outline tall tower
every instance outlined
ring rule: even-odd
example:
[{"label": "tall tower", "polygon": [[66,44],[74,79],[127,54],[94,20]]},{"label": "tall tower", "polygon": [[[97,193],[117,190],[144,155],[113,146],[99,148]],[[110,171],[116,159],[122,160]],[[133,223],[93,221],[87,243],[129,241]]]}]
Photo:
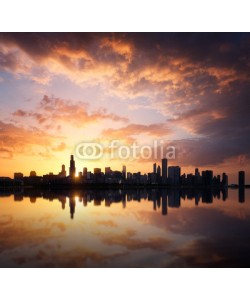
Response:
[{"label": "tall tower", "polygon": [[71,178],[74,178],[76,173],[76,171],[74,157],[75,156],[71,155],[70,163],[69,174]]},{"label": "tall tower", "polygon": [[239,171],[239,179],[238,183],[240,187],[244,187],[245,183],[245,172],[243,171]]},{"label": "tall tower", "polygon": [[158,172],[156,170],[157,166],[156,168],[156,163],[154,163],[153,166],[153,173],[154,173]]},{"label": "tall tower", "polygon": [[167,184],[167,176],[168,162],[166,158],[163,158],[162,161],[162,184]]}]

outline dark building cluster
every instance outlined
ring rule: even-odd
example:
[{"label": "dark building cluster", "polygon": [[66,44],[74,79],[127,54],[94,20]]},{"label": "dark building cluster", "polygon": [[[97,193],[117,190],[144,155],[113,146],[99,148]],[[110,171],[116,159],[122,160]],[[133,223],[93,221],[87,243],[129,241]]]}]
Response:
[{"label": "dark building cluster", "polygon": [[[82,185],[86,184],[95,185],[121,185],[164,186],[205,187],[218,187],[223,188],[228,186],[228,176],[225,172],[221,175],[214,175],[212,170],[204,170],[201,173],[197,167],[194,174],[181,174],[181,168],[178,166],[168,166],[168,160],[165,158],[162,159],[161,166],[154,163],[152,172],[145,174],[141,174],[141,172],[132,173],[127,171],[125,166],[123,166],[121,171],[114,171],[109,167],[105,168],[104,172],[99,168],[94,168],[93,172],[89,171],[85,166],[77,175],[74,157],[72,154],[70,160],[69,174],[67,175],[65,165],[62,165],[61,171],[57,174],[50,173],[42,176],[37,176],[35,171],[30,171],[30,176],[24,177],[22,173],[14,173],[14,180],[4,177],[0,177],[0,186],[9,186],[22,185],[26,186],[43,185],[47,186],[66,185]],[[245,187],[245,171],[239,171],[239,187]]]}]

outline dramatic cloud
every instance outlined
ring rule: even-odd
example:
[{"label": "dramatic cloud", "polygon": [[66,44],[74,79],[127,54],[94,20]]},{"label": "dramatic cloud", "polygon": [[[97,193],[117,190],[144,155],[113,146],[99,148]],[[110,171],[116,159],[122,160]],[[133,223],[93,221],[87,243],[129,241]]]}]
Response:
[{"label": "dramatic cloud", "polygon": [[86,126],[86,124],[107,119],[117,122],[119,121],[123,122],[127,122],[129,120],[127,118],[118,116],[117,114],[107,113],[106,109],[102,108],[92,112],[88,112],[88,104],[84,102],[74,102],[70,100],[66,100],[58,98],[50,97],[45,95],[38,105],[38,109],[39,113],[32,111],[24,111],[19,109],[13,113],[13,116],[18,117],[31,117],[35,119],[39,124],[48,123],[60,124],[64,122],[69,123],[73,125],[78,127],[82,127]]},{"label": "dramatic cloud", "polygon": [[37,71],[31,69],[40,66],[40,72],[45,68],[48,74],[43,74],[42,78],[47,78],[55,73],[67,75],[73,80],[80,83],[85,81],[89,82],[96,80],[95,84],[108,81],[111,85],[113,92],[122,92],[126,95],[134,96],[142,93],[147,95],[148,91],[153,87],[153,93],[162,93],[166,96],[171,91],[176,89],[182,92],[186,89],[190,94],[193,81],[200,82],[198,86],[193,86],[196,91],[213,86],[214,90],[219,91],[229,83],[239,79],[248,79],[249,55],[246,50],[249,45],[249,36],[245,34],[236,36],[232,34],[155,34],[36,34],[1,34],[0,43],[3,48],[1,52],[2,57],[0,66],[6,70]]},{"label": "dramatic cloud", "polygon": [[62,137],[47,134],[37,128],[29,128],[19,127],[13,124],[0,121],[0,158],[11,158],[15,155],[20,154],[32,154],[32,150],[34,146],[38,146],[40,150],[44,150],[46,151],[59,139]]},{"label": "dramatic cloud", "polygon": [[105,139],[120,139],[125,137],[127,141],[128,140],[133,140],[133,137],[139,135],[143,134],[144,135],[148,135],[152,137],[163,137],[170,134],[171,132],[167,124],[161,123],[157,124],[144,125],[140,124],[130,124],[124,127],[118,128],[119,129],[114,129],[110,128],[103,131],[101,136]]}]

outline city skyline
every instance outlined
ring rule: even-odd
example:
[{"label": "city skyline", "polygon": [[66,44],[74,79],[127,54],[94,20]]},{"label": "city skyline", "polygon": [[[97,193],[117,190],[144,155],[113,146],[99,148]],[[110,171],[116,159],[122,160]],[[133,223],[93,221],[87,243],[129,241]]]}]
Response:
[{"label": "city skyline", "polygon": [[[57,174],[58,162],[64,161],[80,142],[96,142],[107,143],[115,139],[128,146],[135,142],[139,145],[152,146],[153,140],[163,140],[164,146],[171,145],[176,148],[176,158],[168,165],[180,165],[184,173],[191,173],[198,166],[203,170],[213,169],[216,174],[223,170],[229,175],[230,183],[238,182],[238,170],[244,170],[246,175],[250,173],[249,114],[249,33],[242,33],[126,33],[0,33],[0,40],[0,160],[1,166],[0,175],[10,177],[17,169],[26,174],[33,168],[40,174],[45,174],[48,169]],[[110,160],[105,156],[97,162],[90,160],[86,162],[86,168],[93,169],[97,163],[102,170],[107,166],[118,170],[124,163],[131,172],[139,170],[144,173],[148,172],[155,161],[151,159],[130,159],[123,161],[116,159]],[[83,162],[76,158],[76,162],[79,166]]]},{"label": "city skyline", "polygon": [[[139,170],[136,172],[129,172],[124,164],[120,170],[114,170],[107,166],[102,171],[102,168],[96,167],[91,171],[86,167],[82,166],[81,171],[77,172],[74,155],[70,155],[69,170],[67,174],[65,163],[61,165],[61,171],[55,174],[52,171],[45,174],[39,174],[34,170],[30,171],[29,176],[25,176],[22,172],[14,172],[13,179],[22,181],[22,184],[27,185],[35,185],[34,186],[42,184],[48,185],[57,185],[80,184],[88,183],[95,184],[103,184],[107,185],[112,184],[154,185],[164,186],[188,186],[211,187],[213,186],[222,188],[237,185],[241,188],[248,185],[245,171],[241,170],[238,171],[238,181],[230,185],[228,176],[222,169],[220,174],[215,174],[213,170],[199,170],[199,168],[195,168],[194,173],[186,173],[181,171],[181,166],[172,166],[168,165],[168,159],[164,158],[161,161],[161,165],[153,164],[152,167],[152,172],[143,173]],[[0,176],[0,187],[8,181],[9,177]],[[29,178],[32,179],[30,182]]]},{"label": "city skyline", "polygon": [[[67,173],[66,169],[66,165],[64,164],[61,165],[61,171],[54,173],[50,170],[45,174],[40,174],[35,170],[31,170],[27,173],[26,174],[22,172],[22,170],[17,171],[16,169],[12,175],[7,177],[14,178],[15,174],[19,175],[20,174],[23,176],[42,176],[51,174],[52,175],[56,175],[65,177],[69,176],[74,177],[78,177],[80,173],[83,173],[88,171],[94,173],[96,167],[93,167],[92,170],[91,170],[86,167],[77,167],[75,164],[75,159],[74,155],[70,155],[71,159],[70,158],[70,162],[68,165],[69,172]],[[168,160],[164,157],[157,165],[156,161],[152,166],[153,173],[158,174],[162,177],[163,161],[163,160],[167,161],[166,170],[165,172],[168,173],[169,167],[171,168],[175,168],[175,166],[173,165],[168,165]],[[234,177],[237,178],[237,182],[240,182],[240,180],[242,180],[247,184],[248,184],[247,177],[248,179],[248,174],[243,170],[238,170]],[[105,174],[111,171],[115,171],[109,166],[105,166],[103,169],[104,169],[104,174]],[[197,170],[204,171],[205,171],[209,170],[205,168],[201,168],[196,166],[193,171],[195,171],[194,174],[195,175]],[[122,174],[125,167],[125,173],[127,172],[126,170],[126,166],[123,162],[120,169]],[[185,175],[192,174],[193,176],[193,173],[187,173],[183,172],[182,174],[187,174]],[[72,171],[75,175],[70,176],[71,172],[72,167]],[[102,168],[97,168],[101,171],[102,173]],[[167,174],[163,177],[168,178]],[[147,172],[143,174],[148,174],[151,172]],[[0,173],[0,177],[5,177],[7,176],[2,176]],[[138,171],[134,173],[140,172],[140,170],[136,170]],[[225,173],[222,170],[221,173]],[[240,175],[243,179],[240,179]],[[181,170],[181,166],[176,166],[180,167]],[[236,182],[233,182],[234,185]],[[70,164],[73,163],[72,165]],[[120,170],[115,170],[118,171]]]}]

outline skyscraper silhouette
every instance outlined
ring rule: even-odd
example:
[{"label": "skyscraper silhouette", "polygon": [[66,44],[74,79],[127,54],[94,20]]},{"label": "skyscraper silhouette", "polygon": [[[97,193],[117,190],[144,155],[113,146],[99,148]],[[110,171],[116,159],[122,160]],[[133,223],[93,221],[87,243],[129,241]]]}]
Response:
[{"label": "skyscraper silhouette", "polygon": [[161,175],[161,167],[159,165],[157,168],[157,174],[159,178]]},{"label": "skyscraper silhouette", "polygon": [[168,166],[168,162],[166,158],[162,159],[162,184],[167,184],[167,180],[168,172],[167,174]]},{"label": "skyscraper silhouette", "polygon": [[75,156],[71,155],[70,163],[69,174],[71,178],[74,178],[76,173],[76,171],[74,157]]},{"label": "skyscraper silhouette", "polygon": [[83,169],[83,175],[86,179],[87,175],[87,168],[85,166]]},{"label": "skyscraper silhouette", "polygon": [[239,179],[238,183],[240,187],[244,187],[245,183],[245,172],[243,171],[239,171]]},{"label": "skyscraper silhouette", "polygon": [[168,172],[169,184],[174,185],[179,185],[180,183],[180,176],[181,170],[179,166],[172,166],[168,168]]},{"label": "skyscraper silhouette", "polygon": [[156,163],[154,163],[153,166],[153,173],[156,173]]}]

